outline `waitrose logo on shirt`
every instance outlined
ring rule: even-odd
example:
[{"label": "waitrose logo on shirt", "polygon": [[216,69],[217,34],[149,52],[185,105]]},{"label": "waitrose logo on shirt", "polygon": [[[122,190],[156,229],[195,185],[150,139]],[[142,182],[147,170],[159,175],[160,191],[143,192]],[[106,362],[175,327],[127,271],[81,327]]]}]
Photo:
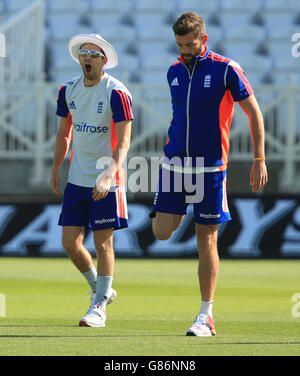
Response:
[{"label": "waitrose logo on shirt", "polygon": [[97,126],[90,125],[85,122],[81,122],[81,123],[74,122],[73,124],[75,128],[78,132],[89,133],[105,133],[108,131],[108,127],[106,126],[100,127],[102,126]]}]

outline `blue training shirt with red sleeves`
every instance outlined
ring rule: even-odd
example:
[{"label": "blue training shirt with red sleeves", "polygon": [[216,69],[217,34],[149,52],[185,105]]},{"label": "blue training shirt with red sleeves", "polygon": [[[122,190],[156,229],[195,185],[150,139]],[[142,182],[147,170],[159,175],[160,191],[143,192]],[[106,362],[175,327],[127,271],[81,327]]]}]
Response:
[{"label": "blue training shirt with red sleeves", "polygon": [[164,148],[164,152],[167,158],[180,157],[190,157],[194,166],[196,162],[195,157],[204,157],[204,167],[217,167],[221,171],[227,168],[229,148],[229,132],[234,112],[234,103],[245,99],[254,93],[254,92],[243,71],[237,62],[213,52],[206,46],[204,54],[195,57],[194,65],[190,69],[181,57],[168,70],[167,77],[171,94],[173,116],[168,133],[169,137]]}]

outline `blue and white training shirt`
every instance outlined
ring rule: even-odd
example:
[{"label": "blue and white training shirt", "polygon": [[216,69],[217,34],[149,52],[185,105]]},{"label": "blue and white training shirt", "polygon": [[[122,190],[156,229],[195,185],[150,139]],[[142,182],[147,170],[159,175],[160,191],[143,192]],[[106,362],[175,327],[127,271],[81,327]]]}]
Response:
[{"label": "blue and white training shirt", "polygon": [[[97,85],[90,87],[86,87],[84,83],[84,76],[77,77],[67,82],[60,88],[57,100],[57,115],[63,117],[70,117],[73,125],[73,143],[68,181],[73,184],[85,187],[94,187],[96,182],[97,176],[103,171],[96,168],[97,160],[102,157],[111,157],[116,147],[117,143],[115,128],[115,123],[134,119],[132,108],[132,97],[125,85],[105,72],[102,79]],[[117,173],[114,185],[119,185],[119,175]]]}]

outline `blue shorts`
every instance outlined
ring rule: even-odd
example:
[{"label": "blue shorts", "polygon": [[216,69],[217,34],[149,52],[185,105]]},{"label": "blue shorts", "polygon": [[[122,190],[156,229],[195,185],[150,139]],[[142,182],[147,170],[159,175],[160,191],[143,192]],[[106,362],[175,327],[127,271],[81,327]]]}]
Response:
[{"label": "blue shorts", "polygon": [[124,187],[114,187],[112,191],[103,199],[97,201],[93,200],[92,195],[93,188],[83,187],[69,183],[68,183],[65,188],[62,206],[62,210],[60,215],[58,224],[61,226],[82,226],[88,228],[94,231],[110,228],[119,229],[128,227],[128,220],[126,196]]},{"label": "blue shorts", "polygon": [[[201,178],[199,174],[189,174],[188,179],[186,174],[170,171],[168,171],[169,182],[166,188],[166,179],[162,177],[164,169],[160,169],[158,189],[154,199],[152,217],[154,212],[159,212],[182,215],[187,215],[187,207],[192,200],[187,201],[187,197],[192,197],[191,192],[191,186],[202,185],[197,196],[202,198],[193,203],[194,215],[195,222],[209,225],[222,223],[231,220],[227,202],[226,183],[226,171],[202,173]],[[183,180],[185,179],[190,182],[190,186]]]}]

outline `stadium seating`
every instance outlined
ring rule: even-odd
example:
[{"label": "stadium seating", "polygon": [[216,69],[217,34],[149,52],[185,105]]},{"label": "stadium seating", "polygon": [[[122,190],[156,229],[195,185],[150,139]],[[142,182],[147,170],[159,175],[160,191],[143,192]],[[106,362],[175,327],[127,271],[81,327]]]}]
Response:
[{"label": "stadium seating", "polygon": [[167,82],[166,74],[168,69],[170,65],[177,61],[176,57],[174,57],[174,54],[166,53],[155,55],[155,54],[147,56],[147,59],[142,59],[140,67],[139,75],[140,77],[140,81],[144,83],[153,83],[157,84],[161,82],[163,84]]},{"label": "stadium seating", "polygon": [[131,26],[123,24],[119,24],[112,28],[108,26],[110,25],[105,24],[101,24],[100,27],[94,27],[93,30],[101,35],[105,39],[111,43],[114,47],[118,55],[121,56],[124,54],[128,53],[129,50],[133,48],[136,37],[136,29]]},{"label": "stadium seating", "polygon": [[260,9],[261,5],[261,0],[242,0],[244,1],[236,0],[222,0],[220,3],[220,8],[218,11],[218,16],[220,23],[224,28],[225,30],[229,30],[233,27],[238,27],[240,28],[246,25],[251,23],[252,19],[256,14],[256,12]]},{"label": "stadium seating", "polygon": [[267,28],[266,46],[268,54],[274,58],[274,60],[280,59],[280,57],[284,55],[288,57],[291,56],[292,40],[291,42],[292,35],[300,30],[298,25],[293,25],[283,28]]},{"label": "stadium seating", "polygon": [[83,12],[88,9],[88,2],[79,0],[63,0],[65,1],[57,0],[46,1],[46,8],[47,12],[51,13],[54,12],[62,12],[67,13],[71,11],[79,12]]},{"label": "stadium seating", "polygon": [[[286,77],[291,69],[297,80],[300,74],[297,63],[291,58],[283,65],[282,56],[290,57],[293,44],[291,37],[295,32],[299,32],[300,22],[300,0],[294,0],[152,0],[117,0],[111,1],[89,0],[45,0],[46,8],[45,18],[47,61],[47,78],[56,79],[75,69],[66,49],[67,42],[73,34],[96,32],[113,44],[120,58],[119,66],[113,72],[129,80],[145,82],[159,82],[160,79],[165,80],[167,66],[169,61],[176,61],[178,53],[171,25],[182,13],[193,10],[201,15],[207,23],[208,45],[212,50],[234,59],[245,66],[245,70],[252,82],[256,84],[270,82],[286,82]],[[20,7],[20,0],[0,0],[0,19],[14,15]],[[32,0],[22,0],[22,7],[32,3]],[[259,62],[255,67],[245,63],[247,59],[251,62]],[[165,64],[159,64],[163,59]]]},{"label": "stadium seating", "polygon": [[154,0],[150,1],[137,1],[132,4],[135,4],[128,15],[132,21],[134,26],[138,28],[145,27],[149,27],[163,24],[167,21],[168,15],[172,7],[173,2],[169,0]]},{"label": "stadium seating", "polygon": [[114,29],[112,28],[116,27],[122,23],[122,14],[121,10],[116,11],[118,12],[105,12],[107,13],[99,12],[92,12],[89,16],[88,21],[89,19],[89,24],[92,30],[97,31],[102,29],[109,28]]},{"label": "stadium seating", "polygon": [[135,28],[129,25],[124,24],[120,24],[122,23],[116,25],[112,28],[107,25],[106,24],[102,26],[100,22],[100,25],[97,27],[95,27],[95,31],[96,31],[102,35],[102,36],[113,44],[115,42],[123,42],[124,44],[128,44],[134,42],[136,38],[137,34],[137,32]]},{"label": "stadium seating", "polygon": [[300,11],[300,2],[297,0],[264,0],[264,5],[261,10],[261,15],[263,19],[264,25],[269,29],[279,29],[277,28],[283,29],[290,26],[294,24],[298,15]]},{"label": "stadium seating", "polygon": [[[5,5],[5,10],[10,14],[15,14],[20,8],[20,1],[18,0],[6,0]],[[21,2],[21,7],[25,7],[24,8],[32,4],[32,0],[25,0]]]},{"label": "stadium seating", "polygon": [[244,71],[251,85],[255,87],[257,84],[268,82],[272,79],[269,77],[269,73],[272,69],[273,65],[273,59],[267,56],[258,55],[252,54],[254,55],[246,55],[239,58],[238,62]]},{"label": "stadium seating", "polygon": [[115,12],[117,13],[121,10],[122,12],[126,12],[130,9],[132,8],[132,0],[123,0],[103,1],[82,1],[89,5],[89,9],[92,13],[97,12],[105,14],[106,13],[111,13]]},{"label": "stadium seating", "polygon": [[66,40],[73,36],[77,28],[80,23],[80,15],[74,11],[66,14],[62,13],[54,13],[49,14],[47,18],[47,22],[49,29],[49,34],[52,41],[62,40]]},{"label": "stadium seating", "polygon": [[224,49],[224,54],[229,57],[237,60],[241,57],[246,55],[253,54],[257,53],[260,45],[264,40],[266,35],[263,27],[255,25],[249,25],[238,27],[228,28],[224,35],[224,39],[222,42],[222,46]]},{"label": "stadium seating", "polygon": [[[50,69],[52,73],[51,77],[60,75],[59,70],[66,71],[72,62],[63,51],[63,47],[53,48],[55,41],[67,40],[73,34],[79,32],[97,32],[113,44],[120,58],[119,67],[111,72],[120,77],[143,83],[153,83],[166,82],[166,71],[170,62],[175,62],[178,52],[172,30],[172,24],[182,13],[193,10],[200,14],[207,22],[208,43],[211,49],[236,60],[243,66],[250,81],[253,85],[269,82],[285,82],[284,76],[286,71],[292,68],[289,64],[286,68],[282,63],[275,64],[280,55],[290,53],[291,47],[291,34],[298,26],[292,24],[297,21],[296,17],[300,7],[297,0],[246,0],[242,2],[237,0],[224,0],[220,2],[216,0],[155,0],[149,1],[119,0],[112,2],[90,0],[89,2],[84,2],[89,10],[86,14],[79,10],[83,2],[79,0],[73,3],[72,12],[66,17],[65,9],[69,7],[68,2],[61,2],[57,0],[51,3],[47,20],[51,41],[49,37],[49,50],[54,57]],[[282,17],[280,22],[288,27],[278,28],[278,17]],[[58,53],[61,57],[61,61],[57,63]],[[293,69],[297,75],[297,65]],[[272,75],[272,66],[276,68]]]},{"label": "stadium seating", "polygon": [[5,4],[4,0],[0,0],[0,15],[3,15],[5,11]]},{"label": "stadium seating", "polygon": [[111,74],[118,79],[122,81],[127,82],[131,80],[134,80],[134,77],[139,68],[140,64],[140,62],[137,56],[132,54],[124,53],[123,53],[121,58],[117,67],[110,71]]},{"label": "stadium seating", "polygon": [[202,1],[194,0],[182,0],[176,2],[175,9],[178,18],[181,14],[192,10],[198,13],[205,19],[205,15],[212,15],[218,8],[218,1],[216,0],[200,0]]},{"label": "stadium seating", "polygon": [[50,80],[56,83],[57,83],[58,88],[63,84],[66,82],[71,80],[72,78],[80,76],[82,74],[81,70],[79,66],[73,66],[72,69],[68,68],[69,69],[64,69],[56,70],[52,68],[49,72],[49,76]]},{"label": "stadium seating", "polygon": [[137,1],[133,2],[133,10],[137,12],[141,12],[142,13],[150,11],[151,12],[164,12],[170,10],[170,8],[174,5],[174,1],[172,0],[152,0],[150,1]]},{"label": "stadium seating", "polygon": [[224,32],[222,27],[216,25],[208,24],[206,28],[208,36],[208,41],[207,43],[211,50],[213,50],[216,52],[220,53],[222,51],[219,51],[219,46],[222,42],[222,40],[224,36]]},{"label": "stadium seating", "polygon": [[274,65],[274,69],[272,73],[272,75],[274,83],[282,85],[293,83],[293,84],[300,85],[300,74],[299,59],[297,59],[291,56],[290,57],[282,56],[281,58],[277,59]]},{"label": "stadium seating", "polygon": [[148,26],[142,27],[137,28],[137,38],[135,42],[136,50],[137,54],[142,58],[148,58],[149,55],[155,55],[162,54],[169,51],[171,48],[173,40],[173,33],[172,29],[168,25],[162,24],[158,24],[154,29]]}]

